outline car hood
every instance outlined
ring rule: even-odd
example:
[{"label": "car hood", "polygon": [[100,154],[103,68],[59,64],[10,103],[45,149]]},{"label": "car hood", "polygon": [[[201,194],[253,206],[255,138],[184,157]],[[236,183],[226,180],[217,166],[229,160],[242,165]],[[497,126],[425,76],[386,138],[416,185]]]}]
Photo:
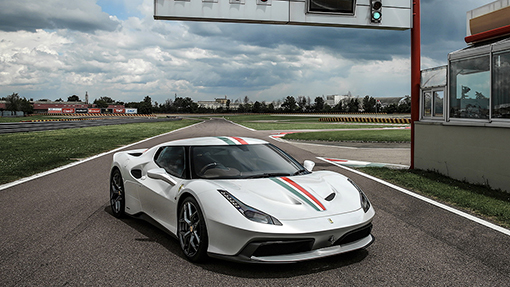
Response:
[{"label": "car hood", "polygon": [[336,173],[325,171],[318,171],[310,174],[284,177],[275,177],[255,179],[218,180],[210,181],[219,188],[227,191],[245,204],[271,215],[281,220],[299,220],[303,219],[327,216],[344,213],[352,212],[361,208],[359,191],[350,183],[346,177]]}]

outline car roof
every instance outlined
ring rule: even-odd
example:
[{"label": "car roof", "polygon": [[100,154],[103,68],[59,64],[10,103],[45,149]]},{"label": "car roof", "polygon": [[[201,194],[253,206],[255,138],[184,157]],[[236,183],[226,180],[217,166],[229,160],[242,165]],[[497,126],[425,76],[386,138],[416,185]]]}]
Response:
[{"label": "car roof", "polygon": [[172,141],[162,144],[164,146],[198,146],[221,145],[238,145],[263,144],[267,144],[268,142],[258,139],[244,137],[226,136],[214,136],[212,137],[201,137],[182,139]]}]

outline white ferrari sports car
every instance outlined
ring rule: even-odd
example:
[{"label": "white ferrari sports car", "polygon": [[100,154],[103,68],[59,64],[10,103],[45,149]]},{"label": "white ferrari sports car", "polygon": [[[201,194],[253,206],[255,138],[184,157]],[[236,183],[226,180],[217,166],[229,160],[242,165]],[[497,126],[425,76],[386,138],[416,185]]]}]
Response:
[{"label": "white ferrari sports car", "polygon": [[172,141],[147,149],[118,152],[114,154],[110,178],[110,202],[112,213],[118,218],[126,215],[143,217],[178,239],[185,257],[192,262],[204,261],[208,256],[238,261],[268,263],[287,263],[326,257],[367,247],[375,240],[371,234],[374,210],[364,193],[353,181],[343,175],[330,171],[312,171],[315,164],[307,159],[302,165],[278,147],[259,139],[224,136],[183,139]]}]

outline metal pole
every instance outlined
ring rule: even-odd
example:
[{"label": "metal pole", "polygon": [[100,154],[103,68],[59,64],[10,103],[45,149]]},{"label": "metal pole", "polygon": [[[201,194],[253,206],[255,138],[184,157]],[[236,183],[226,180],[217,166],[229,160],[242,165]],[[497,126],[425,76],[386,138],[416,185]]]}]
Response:
[{"label": "metal pole", "polygon": [[413,5],[413,27],[411,30],[411,161],[410,168],[414,170],[415,132],[415,121],[419,121],[420,91],[421,69],[421,33],[420,10],[420,0],[414,0]]}]

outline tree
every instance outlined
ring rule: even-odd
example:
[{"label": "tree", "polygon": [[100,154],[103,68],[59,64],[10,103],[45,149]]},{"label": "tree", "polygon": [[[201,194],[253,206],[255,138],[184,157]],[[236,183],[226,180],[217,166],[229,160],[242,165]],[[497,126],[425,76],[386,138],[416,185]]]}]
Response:
[{"label": "tree", "polygon": [[173,110],[173,101],[170,99],[166,99],[164,105],[163,103],[160,107],[160,111],[164,113],[171,113]]},{"label": "tree", "polygon": [[6,110],[11,111],[11,115],[16,113],[17,111],[21,111],[25,114],[29,114],[33,113],[33,106],[28,99],[24,98],[26,97],[21,98],[18,94],[19,93],[13,93],[5,98],[6,104]]},{"label": "tree", "polygon": [[314,101],[314,105],[313,108],[315,112],[320,112],[324,110],[325,101],[323,97],[321,96],[317,96]]},{"label": "tree", "polygon": [[304,112],[306,112],[307,108],[307,101],[305,96],[298,96],[298,98],[297,103],[299,107],[299,111]]},{"label": "tree", "polygon": [[99,108],[107,108],[110,104],[114,104],[115,102],[114,100],[109,97],[104,96],[97,99],[95,99],[93,103]]},{"label": "tree", "polygon": [[461,86],[462,90],[462,94],[461,99],[466,99],[470,97],[466,94],[471,90],[469,87],[465,86]]},{"label": "tree", "polygon": [[76,95],[71,95],[73,96],[69,96],[67,101],[70,102],[79,102],[80,100],[78,96]]},{"label": "tree", "polygon": [[335,112],[342,112],[343,110],[342,101],[338,101],[340,102],[332,108],[332,111]]},{"label": "tree", "polygon": [[373,97],[366,95],[363,100],[363,108],[364,112],[372,113],[376,111],[376,106],[377,102],[376,101]]},{"label": "tree", "polygon": [[292,96],[287,96],[283,103],[282,104],[282,109],[286,112],[294,112],[297,108],[297,104],[295,98]]},{"label": "tree", "polygon": [[267,112],[271,113],[275,111],[275,107],[274,103],[270,103],[267,107]]},{"label": "tree", "polygon": [[13,114],[20,109],[21,100],[17,92],[12,94],[7,96],[6,99],[6,110],[11,111],[11,115]]},{"label": "tree", "polygon": [[24,112],[24,114],[32,114],[34,110],[34,108],[30,101],[23,97],[20,102],[20,110]]},{"label": "tree", "polygon": [[405,98],[401,99],[398,104],[397,108],[397,112],[400,113],[410,113],[411,111],[411,100],[410,96],[406,95]]},{"label": "tree", "polygon": [[359,100],[356,98],[350,98],[352,99],[348,100],[347,107],[347,112],[351,113],[355,113],[359,112]]},{"label": "tree", "polygon": [[197,111],[198,109],[198,104],[194,103],[192,99],[188,97],[184,98],[180,97],[176,97],[173,104],[174,108],[175,111],[179,113],[193,113]]},{"label": "tree", "polygon": [[397,110],[397,104],[395,103],[393,103],[387,106],[382,109],[383,111],[384,112],[390,114],[395,113]]},{"label": "tree", "polygon": [[153,110],[152,101],[150,97],[148,96],[146,96],[142,102],[141,101],[138,109],[138,113],[143,114],[152,114]]}]

